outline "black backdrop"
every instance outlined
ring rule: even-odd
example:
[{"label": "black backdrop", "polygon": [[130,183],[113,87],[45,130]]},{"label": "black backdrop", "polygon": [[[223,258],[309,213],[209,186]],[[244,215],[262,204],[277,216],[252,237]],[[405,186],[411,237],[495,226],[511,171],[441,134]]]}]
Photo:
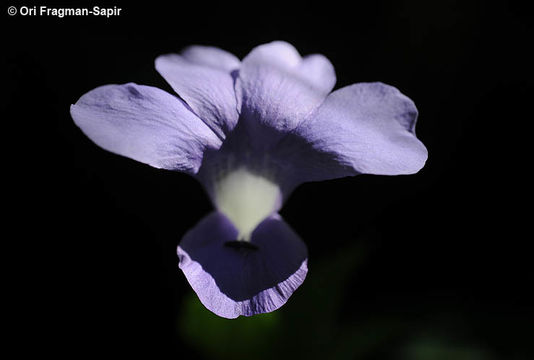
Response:
[{"label": "black backdrop", "polygon": [[[218,351],[205,352],[205,343],[188,335],[188,324],[181,324],[192,291],[177,266],[176,246],[181,236],[212,208],[200,185],[186,175],[158,170],[103,151],[92,143],[72,123],[68,106],[88,91],[102,84],[136,82],[172,91],[152,66],[156,57],[191,44],[215,45],[243,57],[255,45],[279,39],[291,42],[302,54],[323,53],[333,62],[338,78],[337,88],[360,81],[381,81],[395,86],[415,101],[420,112],[417,133],[429,150],[429,161],[417,175],[396,177],[363,176],[302,185],[294,192],[280,213],[309,245],[310,271],[305,284],[278,313],[293,330],[281,340],[259,342],[255,350],[258,356],[274,346],[309,357],[353,358],[358,341],[336,356],[328,351],[330,343],[353,325],[374,323],[373,332],[401,325],[401,334],[385,338],[360,358],[369,359],[417,358],[404,351],[405,334],[427,334],[444,346],[473,349],[479,358],[531,358],[532,304],[528,296],[532,281],[531,255],[527,248],[531,235],[520,230],[529,216],[528,193],[521,188],[532,160],[520,161],[530,143],[521,136],[531,118],[532,58],[528,53],[531,16],[526,10],[510,2],[454,1],[321,2],[296,4],[267,2],[207,2],[179,0],[168,4],[111,2],[122,9],[121,16],[109,18],[77,17],[8,16],[7,7],[34,4],[29,2],[5,4],[2,15],[4,88],[2,99],[4,162],[6,225],[15,231],[6,231],[4,280],[15,318],[12,334],[21,335],[21,352],[34,350],[74,359],[84,355],[140,356],[145,358],[208,357]],[[337,300],[326,317],[324,303],[311,301],[323,292]],[[311,331],[308,318],[320,318],[317,328],[337,329],[338,333]],[[75,7],[101,5],[96,2],[77,5],[42,1],[39,5]],[[221,355],[236,358],[251,355],[228,350]],[[349,269],[341,280],[337,266],[341,263]],[[328,284],[341,283],[330,295]],[[234,343],[243,341],[237,332]]]}]

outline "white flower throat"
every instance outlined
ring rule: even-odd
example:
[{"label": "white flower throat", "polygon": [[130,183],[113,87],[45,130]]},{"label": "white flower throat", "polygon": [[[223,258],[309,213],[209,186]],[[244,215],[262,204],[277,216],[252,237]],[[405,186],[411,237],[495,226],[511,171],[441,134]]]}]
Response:
[{"label": "white flower throat", "polygon": [[215,183],[215,204],[218,210],[228,217],[232,222],[239,232],[237,240],[250,241],[251,234],[258,224],[274,212],[277,211],[281,201],[281,194],[279,186],[267,178],[254,174],[243,168],[239,168],[228,173]]}]

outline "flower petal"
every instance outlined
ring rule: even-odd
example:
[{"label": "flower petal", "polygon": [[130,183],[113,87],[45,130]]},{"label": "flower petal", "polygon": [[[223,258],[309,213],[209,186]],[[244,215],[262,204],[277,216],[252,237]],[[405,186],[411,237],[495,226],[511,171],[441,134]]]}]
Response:
[{"label": "flower petal", "polygon": [[71,105],[71,116],[78,127],[95,143],[106,150],[150,165],[154,167],[187,172],[193,174],[197,172],[202,162],[204,151],[209,148],[214,149],[220,147],[221,141],[199,118],[186,108],[185,104],[175,96],[157,88],[130,83],[121,85],[105,85],[90,91],[82,96],[75,105]]},{"label": "flower petal", "polygon": [[222,50],[213,47],[193,46],[185,49],[181,55],[171,54],[159,56],[155,62],[155,66],[158,71],[178,94],[207,125],[218,135],[221,140],[233,129],[237,122],[239,114],[238,115],[232,72],[239,67],[239,60],[231,54]]},{"label": "flower petal", "polygon": [[240,67],[240,60],[233,54],[219,48],[209,46],[193,45],[187,47],[181,51],[180,55],[188,61],[195,64],[211,67],[225,72],[230,73]]},{"label": "flower petal", "polygon": [[305,279],[307,271],[307,250],[305,245],[300,239],[278,215],[274,215],[261,223],[252,234],[251,242],[235,242],[238,234],[236,229],[226,217],[217,211],[207,216],[185,235],[178,247],[179,265],[201,302],[211,311],[220,316],[227,318],[235,318],[241,315],[247,316],[274,311],[284,304]]},{"label": "flower petal", "polygon": [[[423,167],[427,157],[427,149],[415,136],[415,126],[418,113],[414,103],[394,87],[378,82],[376,83],[362,83],[351,85],[333,92],[313,116],[296,130],[295,134],[303,138],[318,154],[313,155],[316,159],[322,157],[321,166],[309,170],[306,180],[324,180],[330,178],[360,174],[394,175],[415,173]],[[310,153],[307,149],[300,156],[301,163],[310,159]],[[325,161],[328,157],[332,161]],[[291,142],[290,138],[284,140]]]},{"label": "flower petal", "polygon": [[238,99],[238,106],[241,110],[241,118],[251,127],[251,131],[261,134],[264,128],[274,128],[277,132],[285,133],[295,128],[322,103],[335,84],[335,73],[332,65],[323,55],[313,55],[302,58],[294,47],[286,42],[277,41],[256,47],[244,58],[236,82],[236,92]]}]

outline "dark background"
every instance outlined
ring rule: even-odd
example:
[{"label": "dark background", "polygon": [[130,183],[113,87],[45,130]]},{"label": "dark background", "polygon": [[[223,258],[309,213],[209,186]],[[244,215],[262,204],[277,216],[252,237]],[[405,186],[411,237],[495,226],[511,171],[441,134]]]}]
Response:
[{"label": "dark background", "polygon": [[[525,232],[532,213],[526,190],[532,159],[528,159],[532,93],[531,13],[513,3],[477,1],[304,2],[300,4],[265,2],[204,2],[183,0],[169,4],[112,2],[123,9],[119,18],[74,17],[67,18],[7,16],[7,7],[34,4],[14,1],[2,6],[3,125],[4,192],[7,203],[4,279],[9,314],[15,318],[11,332],[20,340],[19,351],[52,354],[61,358],[108,356],[168,359],[180,357],[211,358],[472,359],[533,359],[531,340],[533,330],[531,229]],[[381,81],[395,86],[415,101],[420,113],[417,134],[429,150],[429,161],[417,175],[392,177],[364,176],[301,185],[291,196],[280,213],[308,244],[310,270],[306,281],[284,307],[272,314],[234,320],[219,319],[201,306],[177,266],[176,247],[182,235],[212,209],[199,183],[186,175],[159,170],[103,151],[83,135],[70,119],[69,106],[88,90],[104,84],[134,82],[172,90],[154,70],[153,61],[160,54],[177,51],[191,43],[221,47],[242,58],[256,45],[274,40],[287,40],[303,54],[322,53],[334,63],[338,79],[337,88],[361,81]],[[98,1],[81,4],[42,1],[36,5],[75,7],[101,5]]]}]

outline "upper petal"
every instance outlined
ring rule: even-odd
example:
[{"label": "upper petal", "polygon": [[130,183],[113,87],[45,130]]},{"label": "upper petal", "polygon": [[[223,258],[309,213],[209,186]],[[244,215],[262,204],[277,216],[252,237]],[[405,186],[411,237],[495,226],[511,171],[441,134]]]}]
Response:
[{"label": "upper petal", "polygon": [[239,67],[239,60],[231,54],[217,48],[201,46],[187,47],[181,54],[171,54],[159,56],[155,62],[155,66],[158,71],[178,94],[207,125],[222,139],[235,127],[239,115],[237,110],[236,97],[234,89],[234,79],[231,73]]},{"label": "upper petal", "polygon": [[335,73],[332,65],[323,55],[313,55],[302,58],[294,47],[286,42],[277,41],[255,47],[243,60],[236,83],[236,92],[241,113],[241,121],[246,121],[254,136],[261,135],[263,128],[271,128],[282,133],[288,132],[295,128],[322,103],[335,84]]},{"label": "upper petal", "polygon": [[240,60],[233,54],[219,48],[209,46],[193,45],[185,48],[181,51],[180,55],[191,63],[211,67],[225,72],[230,73],[240,67]]},{"label": "upper petal", "polygon": [[306,174],[310,180],[316,180],[362,173],[385,175],[412,174],[420,170],[424,165],[427,158],[427,148],[415,137],[415,125],[418,113],[414,103],[394,87],[379,82],[375,83],[362,83],[351,85],[333,92],[313,116],[296,130],[295,134],[301,137],[316,151],[332,160],[324,169]]},{"label": "upper petal", "polygon": [[170,94],[157,88],[129,83],[122,85],[105,85],[90,91],[82,96],[71,108],[71,115],[74,121],[87,136],[98,145],[107,150],[159,168],[182,171],[193,174],[197,172],[201,164],[205,149],[220,147],[221,141],[198,117],[188,110],[181,100]]},{"label": "upper petal", "polygon": [[215,212],[206,217],[185,235],[178,247],[179,265],[200,300],[210,310],[221,317],[234,318],[242,315],[246,316],[273,311],[283,305],[304,280],[307,272],[307,250],[304,243],[278,215],[274,215],[261,223],[252,234],[251,242],[237,242],[237,246],[227,246],[237,239],[238,232],[229,220],[221,213]]}]

